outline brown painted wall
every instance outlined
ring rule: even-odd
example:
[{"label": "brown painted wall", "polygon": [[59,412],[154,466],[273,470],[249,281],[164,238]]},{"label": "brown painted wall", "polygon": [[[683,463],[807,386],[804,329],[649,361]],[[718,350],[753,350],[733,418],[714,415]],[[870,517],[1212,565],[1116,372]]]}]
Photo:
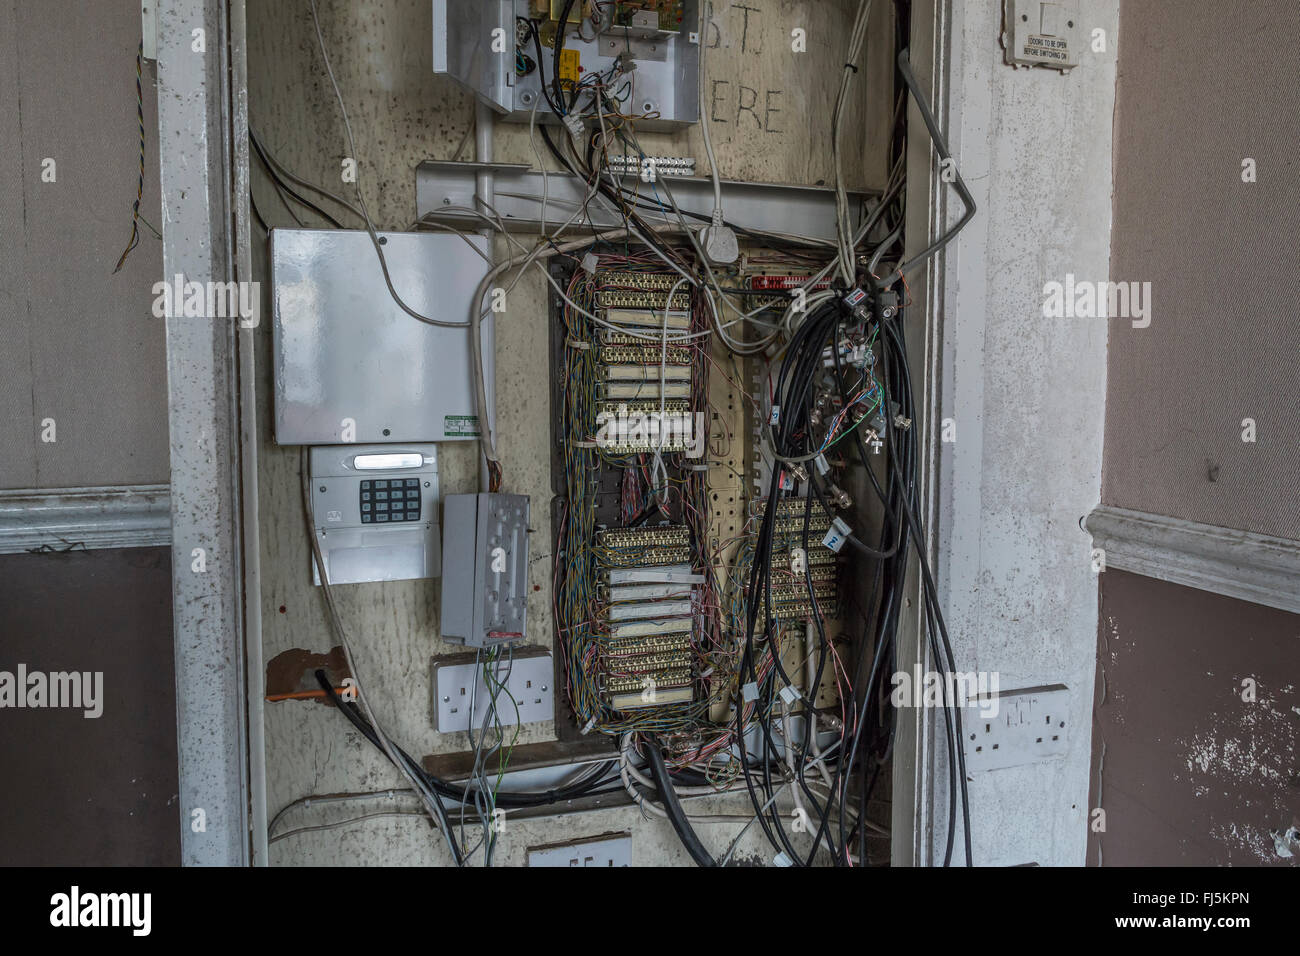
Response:
[{"label": "brown painted wall", "polygon": [[[1111,281],[1151,283],[1151,325],[1136,329],[1127,317],[1110,322],[1102,501],[1108,505],[1300,540],[1300,392],[1296,389],[1300,328],[1293,315],[1300,289],[1294,251],[1300,247],[1300,186],[1294,158],[1300,123],[1293,105],[1300,26],[1293,0],[1182,0],[1178,3],[1127,0],[1121,5],[1115,138]],[[1278,855],[1270,831],[1284,832],[1300,818],[1300,616],[1127,573],[1111,570],[1102,575],[1091,804],[1105,811],[1106,832],[1090,834],[1090,865],[1298,865]],[[1243,182],[1243,160],[1254,160],[1257,182]],[[1254,422],[1256,441],[1243,441],[1245,418]]]},{"label": "brown painted wall", "polygon": [[[1300,616],[1120,571],[1106,571],[1101,580],[1101,632],[1093,742],[1092,806],[1105,809],[1106,832],[1090,834],[1089,865],[1300,865],[1300,858],[1283,859],[1276,854],[1270,830],[1284,831],[1300,819]],[[1248,682],[1255,682],[1254,700],[1244,700]]]},{"label": "brown painted wall", "polygon": [[90,720],[78,709],[0,709],[0,764],[6,776],[0,791],[0,865],[180,865],[180,812],[176,805],[177,779],[176,721],[172,643],[170,558],[166,547],[0,556],[0,670],[13,673],[20,662],[31,671],[103,671],[103,713]]}]

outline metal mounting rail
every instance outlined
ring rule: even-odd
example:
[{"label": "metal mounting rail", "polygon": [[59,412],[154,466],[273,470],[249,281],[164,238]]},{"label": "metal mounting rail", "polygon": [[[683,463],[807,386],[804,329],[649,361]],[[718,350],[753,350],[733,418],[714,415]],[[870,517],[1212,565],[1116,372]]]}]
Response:
[{"label": "metal mounting rail", "polygon": [[[547,198],[546,222],[553,228],[565,221],[586,198],[590,188],[587,182],[567,172],[542,173],[524,164],[424,161],[416,168],[416,202],[418,220],[478,229],[483,222],[467,210],[473,209],[477,172],[490,169],[495,181],[494,205],[510,231],[535,232],[541,228],[541,202],[544,190]],[[751,230],[821,240],[833,240],[836,232],[834,190],[826,187],[721,181],[724,211],[728,222]],[[641,182],[638,176],[630,174],[616,177],[635,185],[644,205],[640,212],[651,222],[678,219],[664,191],[669,189],[684,215],[709,216],[713,207],[713,186],[710,177],[665,176],[656,183]],[[622,218],[605,202],[593,199],[570,229],[607,229],[622,226]],[[849,192],[852,225],[858,225],[868,204],[879,193]]]}]

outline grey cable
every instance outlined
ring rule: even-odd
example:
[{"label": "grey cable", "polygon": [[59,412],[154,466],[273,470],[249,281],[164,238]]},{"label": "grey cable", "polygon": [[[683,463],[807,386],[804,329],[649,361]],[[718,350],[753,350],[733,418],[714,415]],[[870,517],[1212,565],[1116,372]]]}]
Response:
[{"label": "grey cable", "polygon": [[[410,307],[401,297],[394,287],[380,240],[370,216],[362,192],[358,175],[354,182],[358,206],[379,261],[387,288],[394,301],[405,313],[426,324],[447,328],[468,328],[469,322],[451,322],[424,315]],[[358,161],[354,137],[346,107],[330,61],[320,24],[315,0],[308,0],[319,48],[327,74],[336,97],[345,129],[350,157],[354,163]]]}]

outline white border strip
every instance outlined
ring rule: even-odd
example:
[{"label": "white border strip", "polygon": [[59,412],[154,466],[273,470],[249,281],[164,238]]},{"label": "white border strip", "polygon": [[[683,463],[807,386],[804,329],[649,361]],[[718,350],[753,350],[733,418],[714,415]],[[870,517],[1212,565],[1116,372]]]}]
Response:
[{"label": "white border strip", "polygon": [[1300,542],[1110,506],[1099,506],[1085,518],[1085,527],[1093,535],[1094,547],[1104,550],[1105,567],[1119,569],[1300,614]]},{"label": "white border strip", "polygon": [[171,542],[170,498],[168,484],[58,489],[28,489],[0,491],[0,555],[43,550],[94,549],[169,546]]}]

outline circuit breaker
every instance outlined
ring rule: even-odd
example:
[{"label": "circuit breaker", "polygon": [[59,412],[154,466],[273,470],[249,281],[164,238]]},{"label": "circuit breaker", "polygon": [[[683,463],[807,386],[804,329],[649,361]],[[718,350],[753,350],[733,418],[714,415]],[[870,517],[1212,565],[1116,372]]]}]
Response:
[{"label": "circuit breaker", "polygon": [[526,634],[529,496],[484,493],[447,496],[444,506],[444,549],[447,555],[443,575],[441,610],[441,638],[474,647],[489,647],[522,639]]}]

